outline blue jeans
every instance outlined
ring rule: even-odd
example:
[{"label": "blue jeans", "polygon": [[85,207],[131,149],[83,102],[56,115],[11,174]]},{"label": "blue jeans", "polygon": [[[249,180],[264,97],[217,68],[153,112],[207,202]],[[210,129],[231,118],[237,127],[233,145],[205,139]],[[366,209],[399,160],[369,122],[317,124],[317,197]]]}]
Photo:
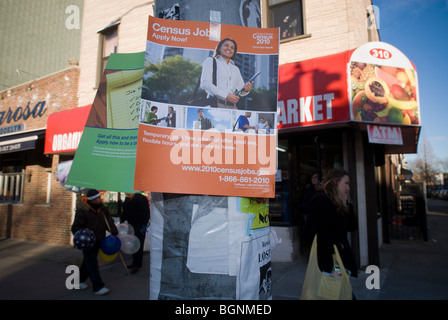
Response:
[{"label": "blue jeans", "polygon": [[80,268],[80,281],[85,282],[89,278],[91,280],[94,292],[100,290],[104,285],[101,278],[99,270],[98,259],[99,246],[94,246],[93,248],[87,249],[83,249],[83,261]]}]

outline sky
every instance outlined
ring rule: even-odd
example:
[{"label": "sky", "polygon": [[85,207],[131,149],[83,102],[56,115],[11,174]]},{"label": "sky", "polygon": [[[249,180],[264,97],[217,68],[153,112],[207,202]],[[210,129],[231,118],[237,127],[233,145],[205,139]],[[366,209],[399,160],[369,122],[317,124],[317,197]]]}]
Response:
[{"label": "sky", "polygon": [[423,150],[422,145],[423,141],[427,140],[432,149],[437,160],[448,160],[448,98],[444,97],[448,94],[448,0],[372,0],[372,4],[379,8],[379,30],[380,40],[392,45],[404,53],[415,66],[417,71],[420,100],[421,124],[422,130],[420,136],[418,154],[406,154],[405,157],[411,164]]}]

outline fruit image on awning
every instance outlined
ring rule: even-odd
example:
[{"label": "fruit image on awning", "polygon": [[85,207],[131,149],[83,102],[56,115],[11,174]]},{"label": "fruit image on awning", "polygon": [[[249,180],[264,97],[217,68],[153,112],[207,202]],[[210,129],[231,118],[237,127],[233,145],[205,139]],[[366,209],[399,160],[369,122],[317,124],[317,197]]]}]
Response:
[{"label": "fruit image on awning", "polygon": [[417,75],[413,65],[406,56],[393,46],[379,42],[372,42],[364,45],[354,51],[349,64],[349,92],[351,99],[352,120],[397,125],[420,125],[420,118],[417,89]]}]

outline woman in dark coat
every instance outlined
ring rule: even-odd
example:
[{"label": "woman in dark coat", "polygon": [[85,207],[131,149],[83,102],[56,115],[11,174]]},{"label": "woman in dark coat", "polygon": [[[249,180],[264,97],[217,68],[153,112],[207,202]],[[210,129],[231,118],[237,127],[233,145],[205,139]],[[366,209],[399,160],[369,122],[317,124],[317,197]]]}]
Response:
[{"label": "woman in dark coat", "polygon": [[332,254],[334,253],[333,245],[336,245],[345,268],[351,272],[351,276],[357,277],[357,264],[355,258],[348,241],[348,232],[352,232],[357,230],[357,220],[352,206],[348,201],[348,195],[350,190],[349,181],[349,172],[341,168],[337,168],[329,171],[325,181],[321,187],[313,196],[310,202],[309,210],[309,214],[306,226],[307,241],[311,241],[317,233],[317,251],[318,263],[320,270],[331,273],[334,267]]},{"label": "woman in dark coat", "polygon": [[78,201],[75,218],[71,228],[72,233],[75,235],[77,231],[87,228],[93,231],[96,236],[96,242],[92,247],[83,249],[83,261],[80,270],[80,288],[85,290],[88,286],[86,282],[87,278],[90,278],[93,288],[94,294],[101,295],[108,293],[109,289],[104,284],[101,277],[97,258],[102,241],[106,236],[106,231],[110,232],[114,235],[118,235],[118,231],[108,209],[103,204],[98,190],[92,189],[87,191],[87,197],[86,201]]}]

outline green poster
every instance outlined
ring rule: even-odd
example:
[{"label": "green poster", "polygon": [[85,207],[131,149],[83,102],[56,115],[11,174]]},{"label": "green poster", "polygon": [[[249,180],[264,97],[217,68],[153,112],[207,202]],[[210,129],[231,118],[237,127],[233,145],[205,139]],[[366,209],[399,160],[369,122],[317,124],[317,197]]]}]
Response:
[{"label": "green poster", "polygon": [[146,115],[141,114],[140,101],[142,86],[144,59],[144,52],[129,54],[111,54],[104,72],[76,153],[67,180],[67,184],[75,186],[109,191],[124,192],[134,192],[134,176],[139,118]]}]

